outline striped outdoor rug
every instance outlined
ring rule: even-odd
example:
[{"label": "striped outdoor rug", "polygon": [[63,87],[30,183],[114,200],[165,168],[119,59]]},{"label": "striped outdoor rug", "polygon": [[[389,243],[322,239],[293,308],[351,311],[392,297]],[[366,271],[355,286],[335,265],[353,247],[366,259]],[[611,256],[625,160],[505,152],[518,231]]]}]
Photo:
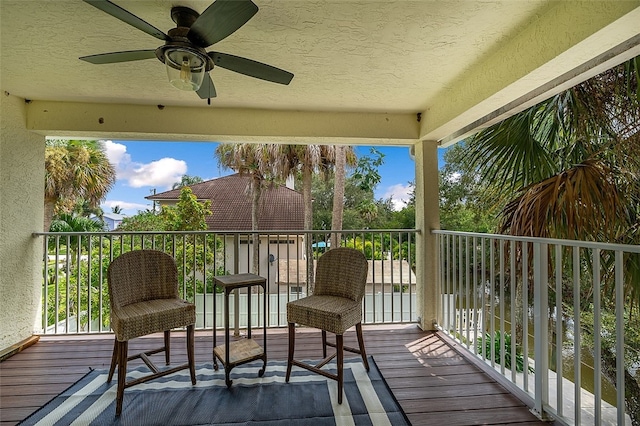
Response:
[{"label": "striped outdoor rug", "polygon": [[[27,425],[195,425],[384,425],[405,425],[409,423],[380,373],[373,358],[369,356],[370,372],[366,372],[361,361],[356,358],[345,360],[345,392],[342,405],[337,405],[337,382],[294,366],[290,382],[285,384],[286,362],[269,362],[263,378],[256,377],[262,361],[236,367],[231,371],[232,387],[227,389],[223,371],[214,371],[211,364],[199,365],[197,371],[197,385],[192,387],[187,369],[125,390],[122,416],[115,417],[116,376],[110,385],[106,384],[107,371],[94,370],[20,424]],[[127,373],[130,378],[139,376],[147,371],[145,366]],[[335,364],[330,364],[324,368],[335,369]]]}]

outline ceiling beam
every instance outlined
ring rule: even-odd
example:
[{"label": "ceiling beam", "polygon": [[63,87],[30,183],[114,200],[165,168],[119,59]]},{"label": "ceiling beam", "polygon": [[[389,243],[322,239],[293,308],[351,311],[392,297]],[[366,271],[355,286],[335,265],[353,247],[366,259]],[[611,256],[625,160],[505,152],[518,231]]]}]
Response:
[{"label": "ceiling beam", "polygon": [[367,145],[414,145],[419,139],[419,121],[415,114],[320,112],[217,108],[213,107],[192,108],[194,107],[59,102],[53,101],[29,101],[27,107],[27,129],[46,136],[66,138],[197,141],[276,143],[301,143]]}]

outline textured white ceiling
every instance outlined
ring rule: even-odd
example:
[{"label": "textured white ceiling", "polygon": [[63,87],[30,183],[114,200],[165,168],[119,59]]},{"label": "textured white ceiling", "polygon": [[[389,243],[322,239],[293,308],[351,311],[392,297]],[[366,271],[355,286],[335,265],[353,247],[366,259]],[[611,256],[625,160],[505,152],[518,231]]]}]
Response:
[{"label": "textured white ceiling", "polygon": [[[289,87],[265,82],[216,67],[211,74],[219,95],[212,102],[215,106],[312,111],[417,112],[427,110],[436,95],[450,86],[458,78],[542,13],[549,0],[472,1],[468,0],[408,1],[254,0],[260,10],[249,22],[232,35],[208,49],[246,57],[285,69],[296,74]],[[203,106],[207,104],[194,93],[181,92],[168,84],[163,65],[156,59],[118,64],[94,65],[78,60],[80,56],[116,51],[157,48],[162,42],[79,0],[0,0],[1,47],[0,56],[2,90],[27,99],[84,102]],[[173,5],[189,6],[201,13],[210,1],[113,0],[119,5],[165,32],[174,27],[169,13]]]}]

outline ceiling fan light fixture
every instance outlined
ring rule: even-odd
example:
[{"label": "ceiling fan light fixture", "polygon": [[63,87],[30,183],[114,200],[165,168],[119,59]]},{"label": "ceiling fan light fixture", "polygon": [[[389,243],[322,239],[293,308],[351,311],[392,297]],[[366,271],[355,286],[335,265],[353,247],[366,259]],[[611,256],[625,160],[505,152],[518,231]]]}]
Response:
[{"label": "ceiling fan light fixture", "polygon": [[199,53],[188,49],[178,48],[164,50],[164,61],[169,81],[173,86],[181,90],[190,91],[197,91],[201,86],[207,70],[207,58],[203,58]]}]

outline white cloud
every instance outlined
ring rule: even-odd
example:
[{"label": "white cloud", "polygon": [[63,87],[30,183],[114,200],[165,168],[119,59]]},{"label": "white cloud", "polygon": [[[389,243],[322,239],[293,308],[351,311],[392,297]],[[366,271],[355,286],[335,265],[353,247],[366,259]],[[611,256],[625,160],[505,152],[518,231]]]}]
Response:
[{"label": "white cloud", "polygon": [[148,204],[143,204],[124,201],[118,200],[107,200],[101,204],[103,210],[107,211],[111,211],[112,208],[116,206],[120,207],[123,210],[136,211],[141,210],[145,210],[151,208],[151,202]]},{"label": "white cloud", "polygon": [[170,189],[175,182],[179,182],[181,178],[187,171],[187,165],[185,161],[172,158],[165,158],[145,164],[132,161],[131,156],[125,151],[127,146],[108,140],[103,142],[107,156],[116,169],[117,180],[126,180],[128,186],[138,188],[147,186],[162,189]]},{"label": "white cloud", "polygon": [[187,166],[186,162],[172,158],[164,158],[147,164],[136,163],[135,167],[130,168],[127,177],[130,186],[137,188],[146,186],[159,187],[164,187],[169,190],[175,182],[179,182],[181,178],[187,171]]},{"label": "white cloud", "polygon": [[383,199],[391,198],[394,211],[398,211],[405,207],[407,202],[409,201],[411,192],[413,191],[413,187],[409,185],[396,184],[389,187],[387,189],[383,195]]}]

